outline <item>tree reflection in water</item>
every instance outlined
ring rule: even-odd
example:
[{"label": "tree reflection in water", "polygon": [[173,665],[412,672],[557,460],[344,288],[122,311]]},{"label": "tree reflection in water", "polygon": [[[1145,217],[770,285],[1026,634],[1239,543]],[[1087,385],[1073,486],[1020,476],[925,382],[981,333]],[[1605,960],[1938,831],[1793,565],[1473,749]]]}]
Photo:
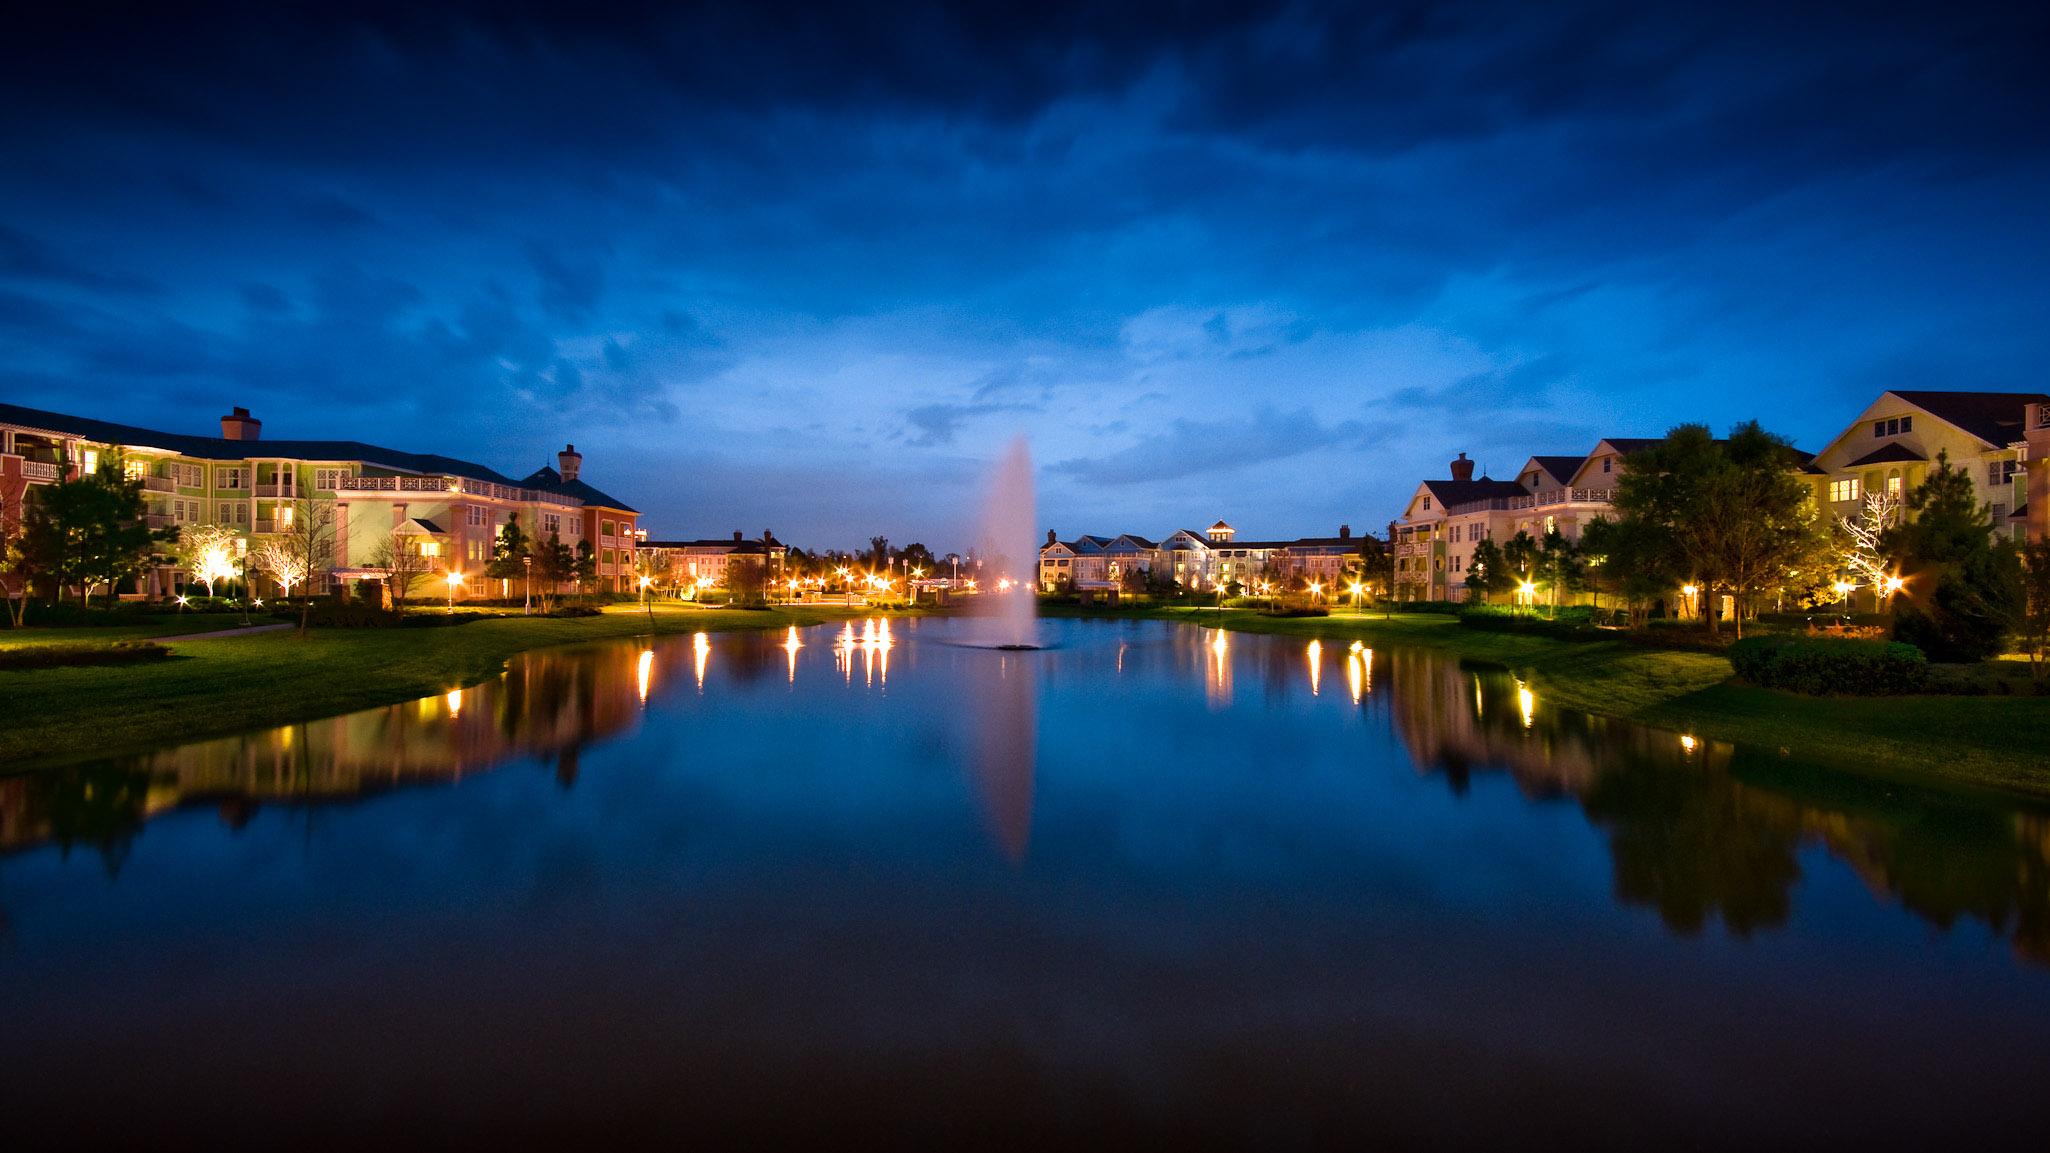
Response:
[{"label": "tree reflection in water", "polygon": [[1851,866],[1871,891],[1944,928],[1963,918],[1977,919],[2011,940],[2019,956],[2050,964],[2050,815],[1984,799],[1861,782],[1784,762],[1776,756],[1546,707],[1536,699],[1526,728],[1518,682],[1510,673],[1453,662],[1429,653],[1388,653],[1395,726],[1421,772],[1441,774],[1454,792],[1464,794],[1476,772],[1506,772],[1528,799],[1574,799],[1591,822],[1607,831],[1617,898],[1653,908],[1675,932],[1697,933],[1713,918],[1739,937],[1787,922],[1804,847],[1819,845]]}]

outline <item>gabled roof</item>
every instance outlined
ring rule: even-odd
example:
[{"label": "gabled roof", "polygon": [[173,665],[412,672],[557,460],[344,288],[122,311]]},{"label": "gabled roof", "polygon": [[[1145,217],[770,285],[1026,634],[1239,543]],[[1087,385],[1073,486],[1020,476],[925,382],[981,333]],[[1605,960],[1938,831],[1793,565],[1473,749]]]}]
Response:
[{"label": "gabled roof", "polygon": [[399,526],[394,532],[405,532],[424,533],[432,535],[444,535],[444,531],[435,522],[422,518],[409,518]]},{"label": "gabled roof", "polygon": [[1210,543],[1202,531],[1187,529],[1181,529],[1170,534],[1170,538],[1177,536],[1183,536],[1194,542],[1197,546],[1206,549],[1210,547]]},{"label": "gabled roof", "polygon": [[544,466],[518,483],[523,486],[545,490],[575,497],[587,505],[623,512],[637,514],[638,510],[580,480],[564,481],[555,469]]},{"label": "gabled roof", "polygon": [[2050,403],[2050,394],[2038,392],[1964,392],[1909,390],[1888,390],[1889,394],[1947,422],[1996,447],[2003,447],[2023,438],[2024,406],[2031,403]]},{"label": "gabled roof", "polygon": [[1848,469],[1878,464],[1908,462],[1926,462],[1926,456],[1896,441],[1891,442],[1868,454],[1843,466]]},{"label": "gabled roof", "polygon": [[1568,484],[1586,457],[1582,455],[1569,456],[1559,455],[1539,455],[1529,458],[1561,485]]},{"label": "gabled roof", "polygon": [[1626,455],[1641,451],[1663,443],[1664,438],[1641,438],[1604,438],[1601,443],[1609,446]]},{"label": "gabled roof", "polygon": [[1464,481],[1445,479],[1424,481],[1423,486],[1445,507],[1461,504],[1476,500],[1527,495],[1525,489],[1516,482],[1482,478]]},{"label": "gabled roof", "polygon": [[1222,529],[1231,529],[1231,525],[1221,519],[1210,526],[1211,530]]},{"label": "gabled roof", "polygon": [[1152,551],[1159,547],[1158,542],[1132,534],[1122,534],[1108,547],[1115,547],[1121,544],[1147,551]]}]

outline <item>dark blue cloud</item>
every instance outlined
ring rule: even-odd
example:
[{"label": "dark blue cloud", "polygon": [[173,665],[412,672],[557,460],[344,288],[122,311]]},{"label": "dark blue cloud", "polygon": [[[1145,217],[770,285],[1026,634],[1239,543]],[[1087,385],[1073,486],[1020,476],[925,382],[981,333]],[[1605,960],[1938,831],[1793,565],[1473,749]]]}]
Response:
[{"label": "dark blue cloud", "polygon": [[1509,469],[1530,451],[1575,452],[1588,437],[1758,416],[1804,443],[1819,442],[1880,387],[2038,387],[2050,228],[2040,214],[2050,17],[2041,6],[1422,4],[911,5],[877,9],[740,3],[582,8],[510,3],[108,11],[51,5],[10,22],[0,65],[0,393],[21,402],[193,429],[236,402],[258,408],[276,434],[355,436],[527,467],[574,438],[593,471],[683,535],[771,523],[790,539],[965,538],[983,463],[1016,430],[1031,432],[1044,462],[1046,516],[1072,532],[1230,519],[1259,536],[1386,520],[1419,477],[1463,448]]}]

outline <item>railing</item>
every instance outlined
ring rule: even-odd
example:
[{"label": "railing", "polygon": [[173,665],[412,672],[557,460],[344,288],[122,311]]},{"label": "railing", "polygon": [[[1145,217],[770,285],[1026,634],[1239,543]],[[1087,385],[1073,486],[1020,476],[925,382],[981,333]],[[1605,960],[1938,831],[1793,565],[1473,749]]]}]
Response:
[{"label": "railing", "polygon": [[276,527],[278,522],[272,519],[259,518],[254,521],[254,532],[258,534],[268,534],[278,531]]},{"label": "railing", "polygon": [[290,497],[296,495],[296,485],[271,483],[269,484],[257,484],[254,488],[254,494],[258,497]]},{"label": "railing", "polygon": [[579,507],[582,503],[579,499],[565,495],[447,475],[424,475],[420,476],[356,476],[339,478],[336,483],[336,492],[416,492],[472,495],[519,502],[552,504],[567,507]]},{"label": "railing", "polygon": [[60,475],[60,469],[57,464],[45,462],[24,461],[22,467],[23,474],[27,479],[34,480],[57,481]]},{"label": "railing", "polygon": [[170,477],[146,476],[142,478],[145,491],[160,493],[171,493],[175,491],[175,483]]},{"label": "railing", "polygon": [[144,521],[147,527],[154,530],[174,527],[177,523],[174,517],[168,514],[153,514],[145,514]]}]

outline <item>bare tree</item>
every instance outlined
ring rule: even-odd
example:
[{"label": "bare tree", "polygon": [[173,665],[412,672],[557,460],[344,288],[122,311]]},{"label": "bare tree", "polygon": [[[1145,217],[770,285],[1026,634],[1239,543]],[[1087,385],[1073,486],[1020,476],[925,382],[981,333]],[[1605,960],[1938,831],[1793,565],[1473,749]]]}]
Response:
[{"label": "bare tree", "polygon": [[[309,595],[317,577],[331,567],[335,532],[335,504],[333,498],[317,498],[309,495],[299,497],[294,503],[284,508],[284,524],[274,540],[282,555],[279,559],[296,567],[300,582],[307,583]],[[311,602],[309,597],[302,605],[301,634],[305,634],[310,616]],[[291,593],[287,583],[286,596]]]},{"label": "bare tree", "polygon": [[386,583],[394,608],[403,609],[406,599],[419,579],[426,574],[430,566],[430,558],[420,551],[418,543],[409,536],[395,533],[388,535],[377,547],[372,556],[372,566],[384,571]]},{"label": "bare tree", "polygon": [[273,539],[265,542],[254,552],[253,566],[280,586],[284,598],[289,599],[293,586],[303,584],[308,580],[309,568],[304,557],[298,554],[286,540]]},{"label": "bare tree", "polygon": [[1843,562],[1853,575],[1877,589],[1883,589],[1889,575],[1886,558],[1881,548],[1881,537],[1899,521],[1900,501],[1896,495],[1884,492],[1871,492],[1866,495],[1860,515],[1856,518],[1839,516],[1839,525],[1850,541]]},{"label": "bare tree", "polygon": [[177,554],[192,578],[206,586],[209,599],[215,596],[215,583],[233,579],[237,574],[237,546],[240,536],[227,525],[197,524],[185,528],[180,535]]}]

